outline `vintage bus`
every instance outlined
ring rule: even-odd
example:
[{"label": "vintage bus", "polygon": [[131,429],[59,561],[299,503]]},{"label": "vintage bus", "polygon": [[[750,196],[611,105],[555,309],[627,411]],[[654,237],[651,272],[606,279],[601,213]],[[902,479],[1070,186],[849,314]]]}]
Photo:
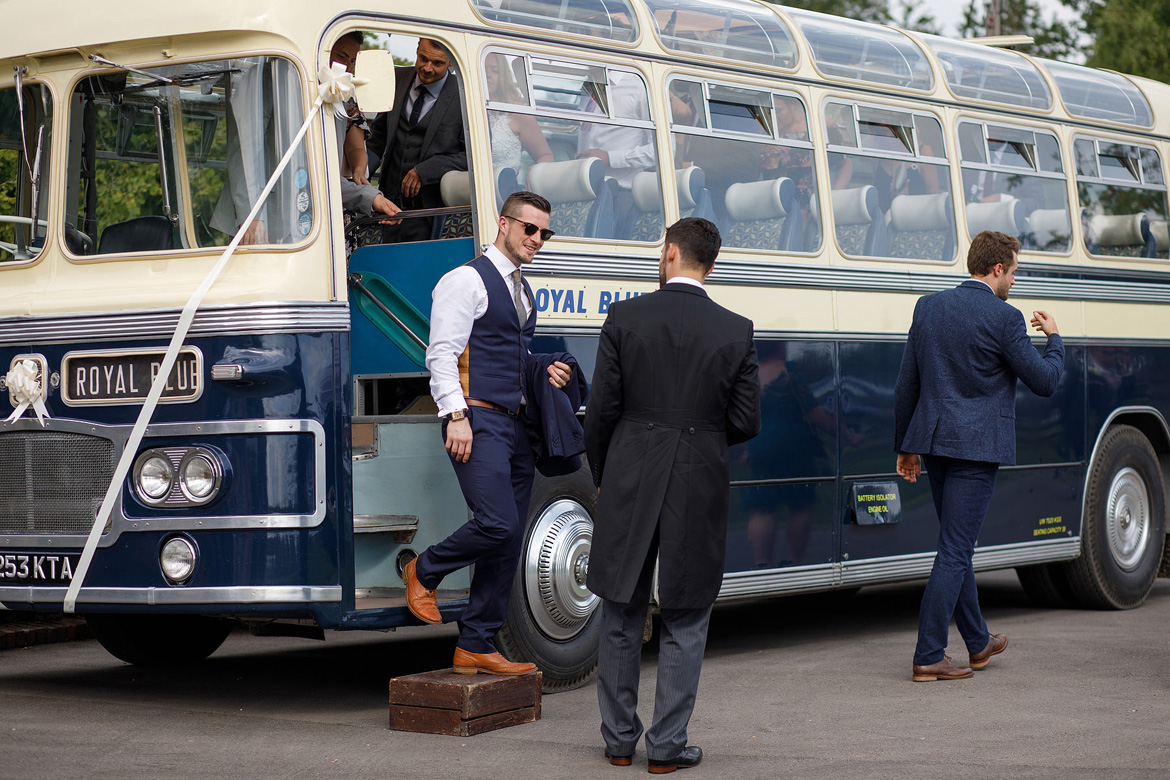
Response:
[{"label": "vintage bus", "polygon": [[[653,291],[664,226],[681,216],[704,216],[719,224],[725,243],[709,287],[716,300],[754,319],[763,389],[764,433],[732,451],[731,513],[722,600],[841,589],[926,576],[938,529],[926,482],[900,485],[894,476],[892,389],[916,298],[961,282],[971,235],[999,229],[1023,241],[1013,305],[1053,312],[1067,341],[1067,367],[1055,397],[1041,400],[1021,387],[1017,401],[1018,465],[1004,468],[974,559],[977,570],[1015,568],[1025,589],[1041,601],[1104,608],[1135,608],[1167,569],[1165,472],[1170,460],[1170,270],[1165,169],[1170,137],[1170,86],[1019,53],[744,0],[473,0],[297,6],[265,0],[121,3],[114,10],[46,0],[6,4],[0,56],[0,363],[12,412],[0,425],[0,607],[79,613],[116,657],[155,665],[204,658],[241,622],[257,634],[320,637],[329,629],[388,629],[415,623],[403,604],[402,566],[469,516],[444,453],[423,360],[433,283],[491,241],[501,198],[523,186],[550,199],[555,236],[529,270],[540,315],[535,350],[568,349],[591,376],[598,330],[612,302]],[[442,178],[444,207],[402,215],[430,223],[429,241],[384,243],[382,227],[342,215],[337,120],[331,105],[315,113],[319,71],[339,37],[356,31],[409,59],[420,36],[448,48],[462,101],[468,167]],[[585,471],[536,484],[507,624],[497,640],[506,655],[539,663],[550,691],[584,684],[596,667],[596,600],[585,587],[595,492]],[[470,583],[465,572],[447,578],[439,595],[444,619],[457,620]],[[256,216],[266,230],[237,246],[263,184],[285,163]],[[199,286],[228,257],[205,294]]]}]

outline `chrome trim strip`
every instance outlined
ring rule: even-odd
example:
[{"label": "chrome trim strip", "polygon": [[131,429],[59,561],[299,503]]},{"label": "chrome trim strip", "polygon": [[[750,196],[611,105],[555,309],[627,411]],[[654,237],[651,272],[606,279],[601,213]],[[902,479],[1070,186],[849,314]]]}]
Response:
[{"label": "chrome trim strip", "polygon": [[813,566],[745,572],[726,573],[716,600],[721,602],[765,595],[770,595],[829,589],[840,584],[839,568],[837,564],[825,564]]},{"label": "chrome trim strip", "polygon": [[[976,571],[1010,568],[1015,566],[1074,559],[1080,555],[1080,536],[1063,539],[1022,543],[975,549],[973,560]],[[851,586],[927,577],[930,573],[936,553],[931,552],[854,561],[842,562],[841,584]]]},{"label": "chrome trim strip", "polygon": [[[158,309],[132,312],[103,312],[59,315],[6,317],[0,318],[0,346],[28,344],[104,342],[131,339],[168,338],[175,332],[181,309]],[[198,309],[190,330],[190,336],[208,336],[336,331],[347,331],[351,328],[348,302],[311,303],[261,303],[238,306],[208,306]]]},{"label": "chrome trim strip", "polygon": [[[920,265],[910,269],[850,268],[822,265],[787,265],[720,259],[708,280],[715,284],[916,294],[931,293],[954,287],[968,277],[964,274],[928,270]],[[1027,276],[1018,276],[1013,291],[1014,297],[1067,300],[1154,303],[1170,303],[1170,287],[1162,282],[1148,282]],[[558,254],[547,252],[538,256],[529,273],[541,277],[559,277],[574,276],[603,279],[625,279],[653,282],[657,277],[657,259],[631,255],[590,256]],[[1032,273],[1042,271],[1044,267],[1030,267]]]},{"label": "chrome trim strip", "polygon": [[[140,605],[210,605],[341,602],[342,590],[340,586],[243,586],[215,588],[104,588],[82,587],[77,603]],[[63,601],[67,589],[63,587],[0,587],[0,607],[4,602],[19,603],[50,603]]]},{"label": "chrome trim strip", "polygon": [[[312,514],[295,515],[195,516],[128,519],[121,510],[125,496],[120,496],[111,513],[111,518],[98,546],[109,547],[125,532],[153,530],[261,530],[316,527],[326,516],[326,475],[325,432],[323,426],[315,420],[290,419],[151,424],[146,428],[145,437],[183,437],[240,433],[296,434],[311,433],[314,439],[314,494],[316,503]],[[108,439],[114,443],[116,458],[120,457],[131,430],[132,425],[112,426],[63,418],[45,418],[45,429],[85,434]],[[86,535],[31,535],[7,534],[0,537],[0,545],[7,547],[68,549],[79,549],[85,545]],[[22,418],[11,424],[0,423],[0,432],[11,430],[41,430],[35,418]]]}]

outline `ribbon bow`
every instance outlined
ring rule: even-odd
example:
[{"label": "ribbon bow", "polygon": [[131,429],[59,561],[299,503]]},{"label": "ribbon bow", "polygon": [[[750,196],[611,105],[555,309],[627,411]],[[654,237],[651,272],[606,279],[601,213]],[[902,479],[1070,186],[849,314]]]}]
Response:
[{"label": "ribbon bow", "polygon": [[320,84],[318,98],[322,102],[337,105],[343,104],[356,94],[355,86],[365,81],[355,79],[341,63],[334,63],[327,67],[323,66],[319,69],[318,76]]},{"label": "ribbon bow", "polygon": [[44,396],[41,383],[38,379],[38,368],[37,363],[30,359],[26,359],[13,366],[6,376],[7,386],[17,404],[13,413],[7,418],[5,422],[15,422],[31,405],[35,412],[39,423],[44,427],[44,417],[50,417],[44,403]]}]

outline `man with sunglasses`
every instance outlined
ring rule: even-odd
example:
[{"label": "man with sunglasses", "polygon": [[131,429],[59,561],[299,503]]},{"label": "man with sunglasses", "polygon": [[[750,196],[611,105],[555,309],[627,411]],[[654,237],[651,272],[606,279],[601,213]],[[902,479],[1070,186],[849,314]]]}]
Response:
[{"label": "man with sunglasses", "polygon": [[[434,592],[447,574],[475,564],[467,606],[462,615],[453,666],[456,673],[523,674],[536,669],[532,663],[511,663],[497,652],[492,642],[505,618],[527,517],[535,464],[534,450],[526,432],[523,405],[538,389],[525,386],[525,366],[536,321],[533,293],[520,271],[554,233],[548,229],[551,206],[542,196],[522,191],[510,195],[501,209],[497,237],[479,258],[446,274],[434,288],[426,366],[431,373],[430,388],[443,422],[443,439],[473,518],[439,543],[428,548],[406,566],[403,573],[409,610],[424,623],[442,622]],[[554,360],[548,368],[548,382],[563,389],[571,377],[571,365]]]}]

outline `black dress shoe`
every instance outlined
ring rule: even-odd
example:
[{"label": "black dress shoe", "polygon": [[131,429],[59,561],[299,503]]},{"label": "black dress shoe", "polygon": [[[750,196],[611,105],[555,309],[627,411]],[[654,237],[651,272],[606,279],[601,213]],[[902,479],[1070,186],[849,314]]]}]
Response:
[{"label": "black dress shoe", "polygon": [[619,755],[611,753],[607,748],[604,754],[606,759],[614,766],[628,766],[632,765],[633,753],[625,755]]},{"label": "black dress shoe", "polygon": [[687,746],[673,758],[661,760],[648,759],[648,772],[658,774],[673,772],[677,769],[693,767],[698,765],[702,759],[702,750],[697,746]]}]

